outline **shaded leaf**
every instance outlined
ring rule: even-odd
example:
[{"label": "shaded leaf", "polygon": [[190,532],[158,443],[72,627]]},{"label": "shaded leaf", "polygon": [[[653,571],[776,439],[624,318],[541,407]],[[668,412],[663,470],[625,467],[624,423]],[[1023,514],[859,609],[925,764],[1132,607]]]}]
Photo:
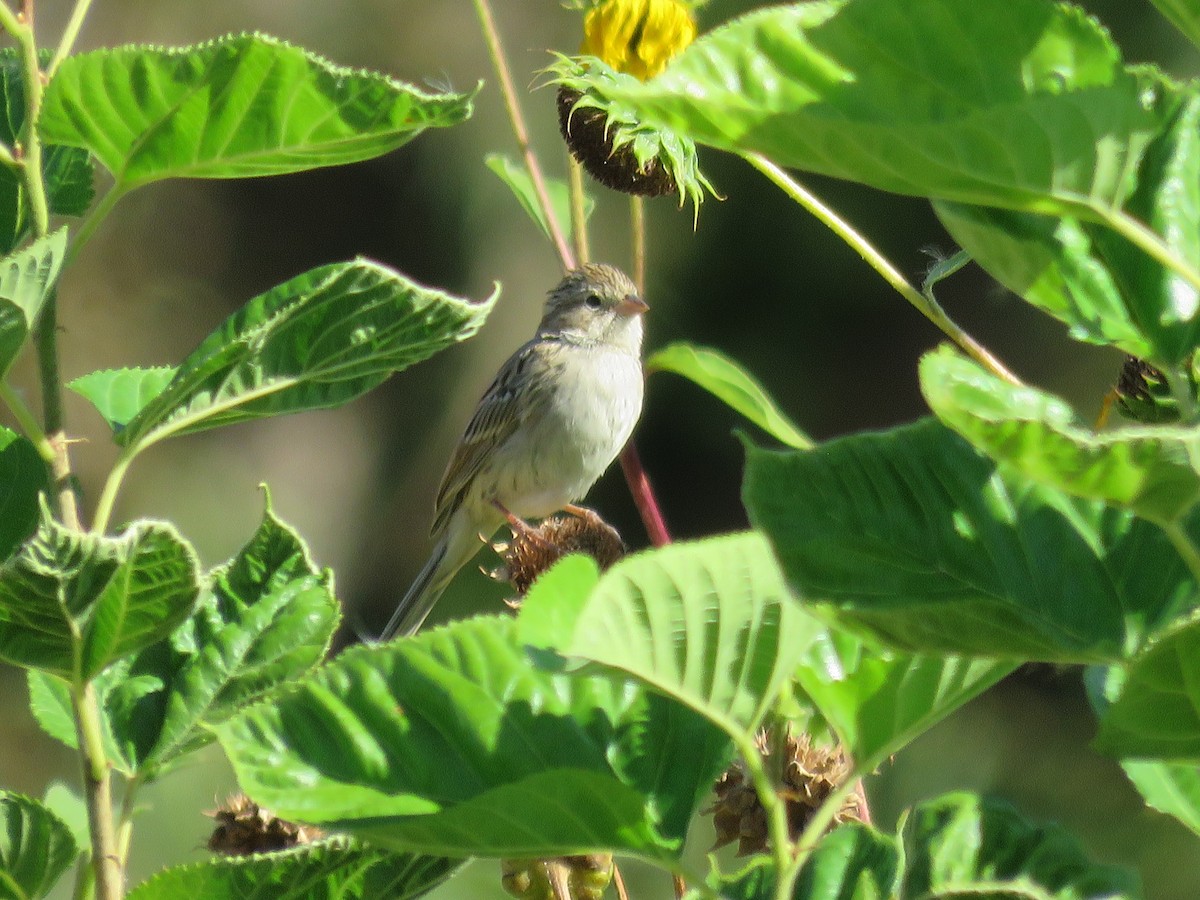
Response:
[{"label": "shaded leaf", "polygon": [[1139,881],[1131,872],[1090,862],[1078,840],[1057,824],[1033,825],[1008,804],[964,793],[951,793],[919,805],[907,813],[900,830],[905,864],[901,897],[947,897],[961,895],[1037,900],[1087,900],[1102,897],[1112,900],[1135,900],[1142,896]]},{"label": "shaded leaf", "polygon": [[654,353],[646,360],[645,367],[648,374],[658,371],[673,372],[692,381],[715,396],[769,434],[788,446],[800,449],[811,447],[814,442],[790,420],[767,394],[759,382],[741,368],[737,363],[718,351],[685,343],[674,343]]},{"label": "shaded leaf", "polygon": [[285,818],[321,824],[357,835],[378,846],[458,855],[541,856],[613,848],[656,858],[673,858],[680,850],[690,819],[727,759],[729,745],[723,734],[686,708],[614,679],[546,673],[530,665],[510,619],[477,617],[388,645],[348,650],[270,704],[259,704],[214,728],[248,796]]},{"label": "shaded leaf", "polygon": [[38,522],[38,498],[40,493],[47,490],[49,485],[47,468],[34,446],[26,439],[0,425],[0,559],[6,559],[14,553],[18,546],[32,534]]},{"label": "shaded leaf", "polygon": [[697,39],[655,79],[596,90],[627,105],[650,125],[666,127],[702,143],[737,152],[760,152],[779,164],[861,182],[887,191],[1017,209],[1059,212],[1085,205],[1117,207],[1134,187],[1134,170],[1143,148],[1161,127],[1163,112],[1144,101],[1145,92],[1154,90],[1122,67],[1118,50],[1106,32],[1080,9],[1043,0],[1019,0],[998,4],[959,0],[858,0],[770,7],[737,18]]},{"label": "shaded leaf", "polygon": [[630,676],[688,706],[734,736],[753,736],[820,627],[793,604],[768,544],[759,534],[745,533],[668,546],[623,559],[602,575],[583,601],[564,596],[562,579],[535,583],[523,601],[519,625],[521,638],[529,643]]},{"label": "shaded leaf", "polygon": [[56,523],[45,508],[34,536],[0,570],[0,659],[72,680],[90,679],[111,663],[161,639],[191,613],[199,592],[197,566],[193,551],[168,524],[140,520],[117,538],[74,532]]},{"label": "shaded leaf", "polygon": [[[547,238],[551,238],[549,226],[526,168],[507,156],[493,153],[485,157],[485,165],[506,184],[530,219],[538,226]],[[559,179],[546,179],[546,189],[557,220],[565,236],[569,239],[572,233],[569,189],[566,183]],[[584,195],[584,210],[585,220],[590,217],[595,205],[594,198]]]},{"label": "shaded leaf", "polygon": [[46,91],[39,127],[45,141],[89,149],[115,177],[114,190],[122,193],[156,180],[172,177],[227,178],[273,175],[370,159],[402,146],[426,128],[457,124],[470,115],[472,93],[429,94],[383,75],[339,67],[309,52],[263,35],[241,34],[183,48],[126,47],[81,53],[64,60]]},{"label": "shaded leaf", "polygon": [[1125,507],[1154,522],[1169,523],[1178,520],[1200,501],[1200,430],[1147,426],[1100,434],[1079,423],[1071,406],[1058,398],[1035,389],[1006,383],[947,346],[923,356],[920,366],[921,387],[927,402],[940,419],[989,456],[1010,465],[1030,478],[1075,495]]},{"label": "shaded leaf", "polygon": [[65,251],[67,233],[64,227],[0,261],[0,378],[5,375],[23,346],[39,315],[43,304],[57,282]]},{"label": "shaded leaf", "polygon": [[1200,47],[1200,5],[1194,0],[1151,0],[1162,14],[1167,18],[1196,46]]},{"label": "shaded leaf", "polygon": [[1001,469],[938,423],[926,420],[912,426],[837,440],[805,452],[775,452],[749,447],[743,497],[753,524],[768,535],[792,587],[812,603],[823,604],[841,621],[867,628],[885,642],[907,652],[1073,661],[1105,661],[1134,653],[1152,632],[1194,599],[1197,585],[1159,527],[1096,502],[1074,499]]},{"label": "shaded leaf", "polygon": [[118,432],[152,400],[160,394],[175,376],[177,369],[170,367],[130,368],[96,371],[75,379],[67,384],[68,388],[88,400],[114,431]]},{"label": "shaded leaf", "polygon": [[410,900],[425,895],[451,875],[461,862],[444,858],[395,853],[340,839],[333,839],[286,851],[242,857],[218,857],[199,863],[177,866],[161,871],[129,893],[129,900],[177,900],[183,896],[195,900],[225,900],[232,897],[269,897],[273,900]]},{"label": "shaded leaf", "polygon": [[75,860],[78,850],[68,827],[40,802],[13,792],[0,791],[0,898],[7,900],[32,900],[46,896],[63,873]]},{"label": "shaded leaf", "polygon": [[365,260],[316,268],[256,297],[227,319],[183,361],[172,380],[129,421],[116,439],[127,447],[144,447],[163,438],[264,417],[337,406],[365,393],[394,373],[474,334],[491,310],[500,290],[478,305],[416,284],[392,270]]}]

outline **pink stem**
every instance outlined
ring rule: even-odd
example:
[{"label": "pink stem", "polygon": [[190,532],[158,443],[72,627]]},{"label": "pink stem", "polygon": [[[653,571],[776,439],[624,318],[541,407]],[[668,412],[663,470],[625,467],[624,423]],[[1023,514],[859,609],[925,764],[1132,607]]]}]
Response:
[{"label": "pink stem", "polygon": [[671,543],[671,539],[648,477],[638,455],[635,445],[631,441],[625,448],[620,457],[621,466],[635,503],[653,546],[660,547]]}]

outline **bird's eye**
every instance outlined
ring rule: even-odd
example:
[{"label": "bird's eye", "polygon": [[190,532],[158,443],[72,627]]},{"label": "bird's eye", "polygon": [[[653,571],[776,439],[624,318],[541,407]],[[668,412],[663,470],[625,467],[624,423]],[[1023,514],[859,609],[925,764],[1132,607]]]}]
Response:
[{"label": "bird's eye", "polygon": [[586,306],[592,309],[599,309],[602,305],[602,300],[597,294],[590,294],[585,298],[584,302]]}]

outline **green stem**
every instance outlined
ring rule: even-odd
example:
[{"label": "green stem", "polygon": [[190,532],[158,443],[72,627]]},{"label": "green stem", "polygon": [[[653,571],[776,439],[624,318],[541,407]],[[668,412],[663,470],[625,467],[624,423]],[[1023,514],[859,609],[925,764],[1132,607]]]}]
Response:
[{"label": "green stem", "polygon": [[1175,521],[1161,526],[1178,553],[1186,564],[1194,580],[1200,585],[1200,552],[1179,521]]},{"label": "green stem", "polygon": [[22,150],[23,170],[36,237],[44,236],[49,230],[49,213],[42,168],[42,149],[36,126],[39,117],[43,90],[42,74],[38,58],[36,39],[31,22],[22,22],[5,3],[0,3],[0,24],[16,41],[21,55],[23,68],[22,77],[26,106],[24,123],[19,138]]},{"label": "green stem", "polygon": [[792,844],[787,818],[786,805],[777,793],[776,782],[765,769],[763,757],[753,739],[740,735],[735,738],[735,745],[756,792],[759,801],[765,812],[769,839],[777,875],[776,900],[791,900],[791,888],[784,894],[778,888],[784,884],[784,873],[788,869],[792,856]]},{"label": "green stem", "polygon": [[1200,272],[1191,266],[1164,243],[1162,238],[1144,224],[1126,213],[1085,204],[1086,209],[1098,215],[1108,226],[1142,250],[1154,260],[1187,281],[1196,291],[1200,291]]},{"label": "green stem", "polygon": [[110,771],[103,744],[99,707],[92,682],[72,685],[71,696],[83,770],[84,792],[92,845],[92,858],[98,900],[119,900],[123,895],[123,872],[114,837],[112,810]]},{"label": "green stem", "polygon": [[56,451],[31,412],[7,381],[0,381],[0,398],[10,410],[25,436],[35,447],[39,455],[52,471],[56,460]]},{"label": "green stem", "polygon": [[97,204],[91,210],[75,233],[67,249],[64,259],[64,266],[69,266],[88,242],[119,200],[124,196],[125,190],[119,190],[114,187],[107,191]]},{"label": "green stem", "polygon": [[891,286],[970,357],[998,377],[1014,385],[1021,385],[1020,380],[986,349],[949,318],[939,305],[913,287],[895,267],[872,245],[847,222],[773,162],[759,154],[746,154],[744,158],[794,200],[811,213],[850,246]]},{"label": "green stem", "polygon": [[809,820],[795,845],[795,854],[787,864],[779,870],[779,879],[776,886],[776,900],[791,900],[799,874],[832,823],[848,796],[860,789],[861,773],[855,769],[826,799]]},{"label": "green stem", "polygon": [[645,206],[643,197],[635,195],[630,195],[630,220],[632,255],[632,277],[640,295],[645,296],[646,270],[646,248],[647,244],[646,235]]},{"label": "green stem", "polygon": [[121,453],[108,475],[99,498],[94,516],[92,529],[95,533],[102,534],[106,533],[116,497],[129,467],[135,455],[127,450]]},{"label": "green stem", "polygon": [[0,142],[0,164],[9,169],[19,172],[22,165],[15,157],[12,150],[6,145]]},{"label": "green stem", "polygon": [[572,233],[576,265],[582,265],[590,260],[589,236],[587,227],[582,168],[581,164],[568,153],[568,179]]},{"label": "green stem", "polygon": [[92,0],[77,0],[67,24],[64,29],[57,48],[46,72],[48,78],[52,78],[61,62],[69,55],[78,36]]},{"label": "green stem", "polygon": [[135,811],[135,798],[142,785],[140,778],[135,776],[125,786],[116,832],[116,844],[118,857],[122,870],[127,865],[133,830],[133,818]]},{"label": "green stem", "polygon": [[494,70],[497,75],[512,128],[531,179],[535,195],[546,219],[554,243],[564,269],[575,269],[575,260],[551,204],[543,175],[532,145],[501,43],[497,26],[488,0],[473,0]]}]

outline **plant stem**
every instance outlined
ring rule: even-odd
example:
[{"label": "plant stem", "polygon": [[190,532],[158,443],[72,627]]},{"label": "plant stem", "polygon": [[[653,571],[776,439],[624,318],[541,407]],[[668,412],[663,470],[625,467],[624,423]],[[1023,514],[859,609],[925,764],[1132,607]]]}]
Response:
[{"label": "plant stem", "polygon": [[25,436],[32,443],[47,466],[52,469],[56,459],[56,452],[29,409],[6,381],[0,381],[0,398],[9,408]]},{"label": "plant stem", "polygon": [[1162,237],[1135,218],[1119,210],[1115,211],[1105,208],[1086,204],[1084,208],[1098,215],[1106,225],[1128,240],[1164,267],[1174,272],[1190,284],[1196,291],[1200,291],[1200,272],[1191,266],[1164,243]]},{"label": "plant stem", "polygon": [[640,294],[644,296],[646,279],[646,234],[644,198],[633,194],[630,198],[630,220],[632,253],[632,278]]},{"label": "plant stem", "polygon": [[134,457],[127,449],[121,453],[111,469],[103,487],[94,516],[92,530],[100,535],[106,533],[116,497],[128,469]]},{"label": "plant stem", "polygon": [[110,772],[103,745],[99,708],[92,682],[72,685],[71,694],[83,770],[84,792],[92,845],[92,862],[94,869],[98,900],[119,900],[123,895],[123,873],[114,838]]},{"label": "plant stem", "polygon": [[1021,385],[1020,380],[986,349],[949,318],[939,305],[913,287],[889,261],[845,220],[773,162],[759,154],[748,154],[743,157],[794,200],[811,213],[849,245],[890,285],[965,352],[970,357],[998,377],[1014,385]]},{"label": "plant stem", "polygon": [[74,261],[78,254],[91,238],[99,226],[107,217],[119,199],[123,197],[125,192],[114,187],[108,190],[86,216],[72,238],[64,257],[64,266],[68,266]]},{"label": "plant stem", "polygon": [[568,178],[572,232],[576,265],[581,265],[591,260],[584,197],[582,165],[568,153]]},{"label": "plant stem", "polygon": [[545,216],[554,243],[564,269],[575,269],[575,261],[549,199],[543,175],[536,156],[533,151],[528,132],[501,43],[498,30],[488,0],[473,0],[494,69],[497,75],[512,128],[531,179],[534,192]]},{"label": "plant stem", "polygon": [[613,866],[613,884],[618,900],[629,900],[629,896],[625,884],[620,868],[614,859]]},{"label": "plant stem", "polygon": [[136,776],[125,785],[116,832],[116,844],[119,863],[123,870],[127,865],[133,830],[133,818],[135,811],[135,798],[142,785],[140,777]]},{"label": "plant stem", "polygon": [[776,779],[771,778],[764,765],[764,760],[754,740],[744,735],[738,735],[733,741],[753,785],[760,804],[765,812],[769,840],[777,876],[776,900],[791,900],[792,893],[790,883],[786,893],[780,892],[785,880],[784,876],[792,861],[793,851],[785,804],[777,792]]},{"label": "plant stem", "polygon": [[1200,551],[1185,530],[1179,521],[1174,521],[1161,526],[1178,553],[1186,564],[1194,580],[1200,585]]},{"label": "plant stem", "polygon": [[92,0],[77,0],[67,24],[64,29],[58,46],[46,71],[47,77],[52,78],[61,62],[69,55],[78,36]]},{"label": "plant stem", "polygon": [[660,547],[671,543],[671,538],[647,474],[641,462],[635,445],[632,440],[625,447],[620,456],[620,463],[636,506],[653,546]]},{"label": "plant stem", "polygon": [[833,821],[848,796],[858,790],[861,783],[861,775],[859,771],[852,771],[845,781],[830,794],[809,820],[795,845],[795,854],[788,864],[779,869],[779,876],[776,887],[776,900],[791,900],[799,874]]}]

